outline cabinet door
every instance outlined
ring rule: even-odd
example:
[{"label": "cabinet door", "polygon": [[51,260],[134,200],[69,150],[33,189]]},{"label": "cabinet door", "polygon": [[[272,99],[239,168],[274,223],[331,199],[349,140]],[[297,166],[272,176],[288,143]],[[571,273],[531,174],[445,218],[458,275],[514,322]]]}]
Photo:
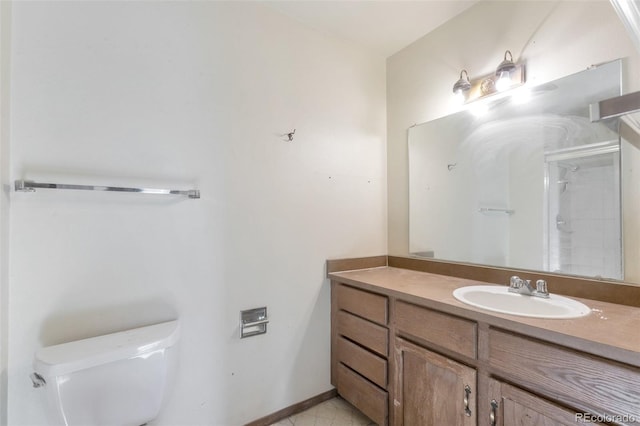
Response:
[{"label": "cabinet door", "polygon": [[587,420],[589,415],[585,413],[580,413],[567,409],[552,402],[505,383],[491,379],[489,386],[490,399],[486,402],[491,405],[490,418],[488,424],[492,426],[573,426],[577,424],[586,423],[597,425],[603,424]]},{"label": "cabinet door", "polygon": [[469,367],[413,344],[397,337],[395,343],[396,368],[395,379],[394,423],[399,426],[471,426],[476,424],[476,371]]}]

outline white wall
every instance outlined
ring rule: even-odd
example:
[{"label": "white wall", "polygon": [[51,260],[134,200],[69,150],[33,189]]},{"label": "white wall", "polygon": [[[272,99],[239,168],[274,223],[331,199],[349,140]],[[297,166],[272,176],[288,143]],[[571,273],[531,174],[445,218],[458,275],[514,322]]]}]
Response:
[{"label": "white wall", "polygon": [[530,84],[538,84],[583,70],[591,65],[626,57],[627,75],[625,91],[640,90],[638,54],[608,0],[547,2],[543,1],[484,1],[480,2],[387,60],[387,112],[388,210],[389,254],[406,255],[408,251],[408,189],[407,130],[411,125],[441,117],[457,110],[451,91],[461,69],[467,69],[472,79],[491,73],[503,57],[505,50],[509,49],[516,60],[525,60],[527,65],[527,79]]},{"label": "white wall", "polygon": [[[173,200],[145,195],[51,191],[12,194],[9,371],[9,425],[45,425],[40,391],[32,389],[28,378],[34,351],[43,346],[180,317],[182,325],[179,377],[171,398],[155,425],[235,425],[250,421],[329,389],[329,288],[323,267],[325,259],[386,253],[385,60],[365,54],[357,47],[311,30],[254,2],[18,2],[13,5],[12,28],[11,177],[83,183],[192,186],[202,190],[201,200]],[[271,319],[268,334],[240,341],[238,333],[239,310],[267,305]],[[285,141],[283,134],[296,128],[294,142]]]}]

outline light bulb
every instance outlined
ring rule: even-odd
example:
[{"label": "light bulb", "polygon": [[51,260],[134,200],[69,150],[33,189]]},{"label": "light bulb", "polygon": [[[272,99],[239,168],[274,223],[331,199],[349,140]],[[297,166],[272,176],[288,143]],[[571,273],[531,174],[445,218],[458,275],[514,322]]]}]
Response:
[{"label": "light bulb", "polygon": [[509,89],[511,86],[511,80],[510,73],[508,72],[502,72],[499,77],[495,83],[495,86],[496,90],[500,92]]}]

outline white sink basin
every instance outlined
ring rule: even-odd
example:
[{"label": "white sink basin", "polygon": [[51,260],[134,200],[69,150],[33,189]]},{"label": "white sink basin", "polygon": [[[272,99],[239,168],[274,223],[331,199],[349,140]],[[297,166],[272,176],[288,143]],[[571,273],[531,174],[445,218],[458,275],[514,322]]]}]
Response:
[{"label": "white sink basin", "polygon": [[509,292],[506,286],[479,285],[481,286],[469,286],[456,289],[452,294],[456,299],[466,304],[491,311],[508,314],[529,317],[563,319],[580,317],[590,314],[590,308],[582,303],[569,298],[553,294],[547,299]]}]

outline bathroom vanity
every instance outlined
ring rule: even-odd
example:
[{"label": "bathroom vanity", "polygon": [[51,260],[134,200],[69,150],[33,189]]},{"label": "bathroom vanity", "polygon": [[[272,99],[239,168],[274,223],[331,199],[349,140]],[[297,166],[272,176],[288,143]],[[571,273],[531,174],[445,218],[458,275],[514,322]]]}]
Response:
[{"label": "bathroom vanity", "polygon": [[[574,425],[579,423],[640,425],[640,308],[613,303],[581,299],[592,310],[588,316],[572,319],[539,319],[496,313],[464,304],[453,297],[453,290],[464,286],[487,284],[479,281],[391,266],[383,256],[373,261],[329,264],[328,273],[332,285],[331,379],[339,394],[380,425],[516,425],[529,426]],[[549,278],[549,291],[554,294],[554,280]]]}]

